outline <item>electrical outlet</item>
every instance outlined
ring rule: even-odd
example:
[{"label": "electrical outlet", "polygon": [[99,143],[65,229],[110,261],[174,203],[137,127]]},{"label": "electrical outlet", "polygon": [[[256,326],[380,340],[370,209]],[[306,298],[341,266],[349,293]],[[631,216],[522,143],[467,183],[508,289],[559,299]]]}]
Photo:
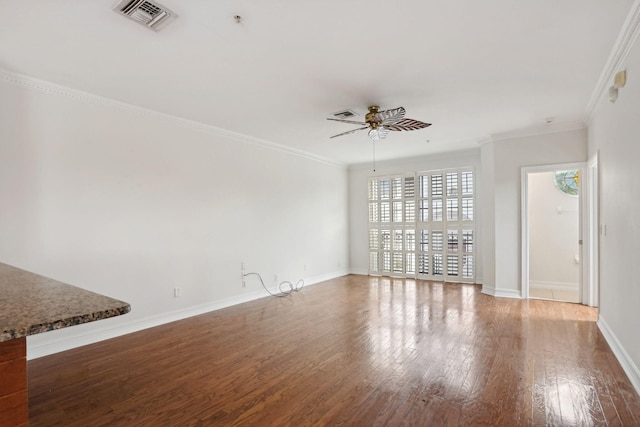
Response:
[{"label": "electrical outlet", "polygon": [[277,284],[278,284],[278,276],[276,273],[274,276],[274,283]]},{"label": "electrical outlet", "polygon": [[181,297],[182,293],[182,289],[179,287],[175,287],[174,290],[174,298],[176,298]]}]

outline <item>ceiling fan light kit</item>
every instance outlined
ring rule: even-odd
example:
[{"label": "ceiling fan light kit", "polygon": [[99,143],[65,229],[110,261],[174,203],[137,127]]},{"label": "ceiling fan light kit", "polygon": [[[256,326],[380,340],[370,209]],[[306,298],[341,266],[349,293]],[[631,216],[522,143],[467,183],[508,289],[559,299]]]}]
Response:
[{"label": "ceiling fan light kit", "polygon": [[422,129],[432,125],[431,124],[412,119],[405,118],[405,111],[404,107],[381,111],[379,106],[368,106],[368,112],[365,116],[365,121],[361,122],[336,118],[326,118],[329,120],[352,124],[361,125],[362,127],[338,134],[330,137],[333,138],[354,133],[361,130],[369,129],[368,136],[374,141],[386,138],[389,131],[406,131]]}]

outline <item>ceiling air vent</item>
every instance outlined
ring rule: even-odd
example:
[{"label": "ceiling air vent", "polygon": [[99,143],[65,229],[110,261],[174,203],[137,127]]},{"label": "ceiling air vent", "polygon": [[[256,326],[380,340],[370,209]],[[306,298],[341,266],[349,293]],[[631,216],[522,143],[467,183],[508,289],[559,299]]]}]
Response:
[{"label": "ceiling air vent", "polygon": [[345,110],[343,111],[337,112],[332,114],[334,117],[342,119],[348,119],[357,116],[357,114],[350,110]]},{"label": "ceiling air vent", "polygon": [[163,6],[148,0],[121,0],[114,8],[114,10],[147,27],[154,30],[157,30],[173,18],[177,16]]}]

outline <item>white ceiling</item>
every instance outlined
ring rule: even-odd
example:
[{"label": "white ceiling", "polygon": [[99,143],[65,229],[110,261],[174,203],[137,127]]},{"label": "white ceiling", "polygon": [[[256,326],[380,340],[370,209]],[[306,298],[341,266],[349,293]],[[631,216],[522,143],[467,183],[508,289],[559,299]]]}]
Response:
[{"label": "white ceiling", "polygon": [[[547,0],[525,1],[503,0],[412,0],[392,2],[380,0],[215,0],[163,0],[159,1],[180,17],[156,33],[112,11],[118,0],[0,0],[0,68],[293,148],[338,162],[349,164],[371,161],[371,143],[364,131],[332,140],[329,136],[357,127],[324,120],[334,112],[350,108],[363,118],[367,105],[378,104],[383,109],[405,106],[408,117],[433,123],[430,128],[412,132],[393,132],[376,146],[378,161],[473,147],[486,136],[545,125],[545,119],[553,116],[555,124],[580,122],[633,0]],[[242,23],[236,23],[233,15],[242,15]]]}]

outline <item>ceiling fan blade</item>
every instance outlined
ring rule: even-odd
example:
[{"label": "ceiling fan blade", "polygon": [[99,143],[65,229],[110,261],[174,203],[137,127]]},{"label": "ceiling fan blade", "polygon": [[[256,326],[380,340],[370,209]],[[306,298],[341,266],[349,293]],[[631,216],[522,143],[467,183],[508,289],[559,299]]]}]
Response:
[{"label": "ceiling fan blade", "polygon": [[355,133],[355,132],[370,128],[367,126],[364,127],[355,129],[345,132],[332,136],[329,138],[333,138],[346,135]]},{"label": "ceiling fan blade", "polygon": [[327,118],[327,120],[335,121],[352,124],[363,125],[367,125],[367,123],[363,122],[354,121],[341,119],[331,118]]},{"label": "ceiling fan blade", "polygon": [[377,123],[384,125],[390,124],[394,124],[398,122],[403,119],[406,111],[405,111],[404,107],[398,107],[398,108],[382,111],[375,113],[372,119]]},{"label": "ceiling fan blade", "polygon": [[412,119],[403,119],[394,124],[385,124],[386,128],[392,131],[407,131],[416,130],[424,128],[431,126],[431,124]]},{"label": "ceiling fan blade", "polygon": [[373,129],[372,129],[368,132],[368,136],[373,140],[380,140],[385,138],[388,134],[389,130],[385,127],[380,126],[380,127]]}]

